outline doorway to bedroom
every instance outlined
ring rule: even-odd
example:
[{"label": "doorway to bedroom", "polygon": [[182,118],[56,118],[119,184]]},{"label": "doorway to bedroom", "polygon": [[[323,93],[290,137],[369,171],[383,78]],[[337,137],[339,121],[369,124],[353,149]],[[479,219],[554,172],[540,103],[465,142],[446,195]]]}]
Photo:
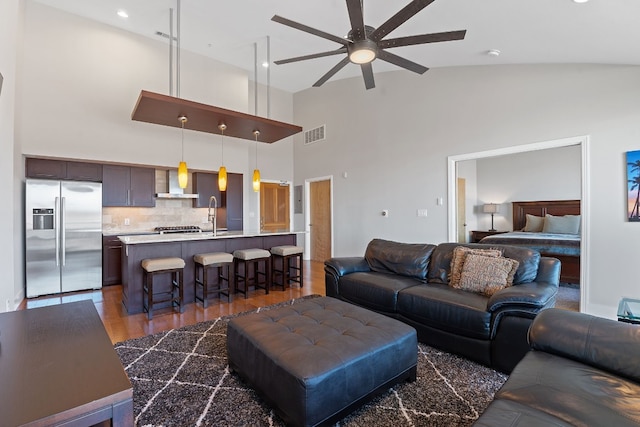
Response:
[{"label": "doorway to bedroom", "polygon": [[[529,201],[579,200],[581,207],[581,241],[579,245],[580,272],[579,289],[574,284],[575,306],[579,305],[581,312],[586,303],[586,291],[589,285],[586,271],[588,267],[588,194],[586,190],[588,161],[586,161],[588,136],[528,144],[481,152],[450,156],[448,160],[448,238],[450,242],[470,241],[470,236],[487,234],[490,227],[500,231],[514,231],[512,202]],[[484,210],[485,204],[497,204],[497,211],[492,215]],[[495,225],[491,227],[492,217]]]}]

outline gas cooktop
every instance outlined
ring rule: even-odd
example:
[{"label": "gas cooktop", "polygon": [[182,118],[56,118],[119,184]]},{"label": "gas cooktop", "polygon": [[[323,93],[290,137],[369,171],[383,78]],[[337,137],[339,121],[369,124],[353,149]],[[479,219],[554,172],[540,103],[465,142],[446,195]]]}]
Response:
[{"label": "gas cooktop", "polygon": [[198,226],[168,226],[164,227],[157,227],[153,230],[161,234],[174,233],[193,233],[202,232],[202,229]]}]

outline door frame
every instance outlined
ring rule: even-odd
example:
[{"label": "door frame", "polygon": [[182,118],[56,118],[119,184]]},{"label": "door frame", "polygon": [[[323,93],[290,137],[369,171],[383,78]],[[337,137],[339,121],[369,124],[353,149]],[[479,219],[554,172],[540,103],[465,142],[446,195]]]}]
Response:
[{"label": "door frame", "polygon": [[330,190],[330,199],[331,203],[330,210],[331,225],[330,230],[331,256],[332,258],[334,254],[334,190],[333,188],[334,184],[333,175],[326,176],[305,179],[304,195],[304,216],[305,226],[304,226],[306,238],[304,240],[304,260],[310,260],[311,234],[311,230],[309,225],[310,221],[310,184],[313,182],[329,180]]},{"label": "door frame", "polygon": [[457,195],[456,185],[457,181],[457,162],[535,151],[540,150],[578,145],[581,147],[581,234],[580,309],[581,313],[586,310],[589,284],[589,277],[590,253],[589,249],[590,231],[589,223],[590,213],[589,160],[589,151],[590,139],[589,135],[573,137],[520,145],[485,151],[452,156],[448,156],[447,160],[448,168],[447,172],[448,176],[448,242],[455,242],[457,237],[457,209],[456,205]]}]

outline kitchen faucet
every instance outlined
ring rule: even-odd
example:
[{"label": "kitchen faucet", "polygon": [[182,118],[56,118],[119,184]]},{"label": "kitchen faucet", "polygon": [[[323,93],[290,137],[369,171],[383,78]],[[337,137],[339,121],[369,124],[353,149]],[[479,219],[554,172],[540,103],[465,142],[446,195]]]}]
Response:
[{"label": "kitchen faucet", "polygon": [[[208,221],[212,222],[213,228],[213,236],[217,236],[217,200],[215,196],[211,196],[209,199],[208,214]],[[213,201],[213,215],[211,212],[211,207]]]}]

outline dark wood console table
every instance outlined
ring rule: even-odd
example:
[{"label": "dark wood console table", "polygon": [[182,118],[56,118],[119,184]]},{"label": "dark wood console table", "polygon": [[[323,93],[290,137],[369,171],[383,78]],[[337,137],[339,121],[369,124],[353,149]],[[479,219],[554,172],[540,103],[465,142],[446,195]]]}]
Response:
[{"label": "dark wood console table", "polygon": [[92,301],[82,301],[0,314],[0,416],[2,425],[19,426],[49,426],[54,425],[77,426],[89,426],[110,421],[112,426],[133,426],[132,386],[115,351]]}]

